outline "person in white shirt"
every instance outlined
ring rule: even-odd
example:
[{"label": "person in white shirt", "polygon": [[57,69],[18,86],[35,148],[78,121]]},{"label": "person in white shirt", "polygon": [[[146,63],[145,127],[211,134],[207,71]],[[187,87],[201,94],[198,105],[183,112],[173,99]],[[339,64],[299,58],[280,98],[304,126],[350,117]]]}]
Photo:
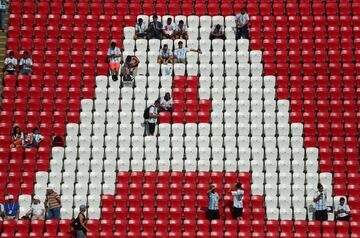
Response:
[{"label": "person in white shirt", "polygon": [[314,193],[313,201],[315,204],[315,220],[321,221],[325,221],[328,219],[327,208],[327,194],[322,185],[323,184],[318,184],[317,189],[318,187],[318,191]]},{"label": "person in white shirt", "polygon": [[183,47],[183,43],[184,42],[180,41],[178,43],[178,49],[177,47],[174,51],[174,63],[186,63],[186,53],[190,51],[197,52],[201,54],[201,50],[197,49],[198,50],[186,48]]},{"label": "person in white shirt", "polygon": [[9,52],[9,57],[5,58],[4,63],[4,68],[6,73],[9,74],[14,74],[16,71],[17,64],[17,60],[18,59],[14,58],[14,52],[12,51]]},{"label": "person in white shirt", "polygon": [[146,35],[147,27],[143,21],[143,19],[141,18],[139,18],[137,23],[136,24],[135,29],[135,33],[134,40],[139,39],[146,39]]},{"label": "person in white shirt", "polygon": [[170,39],[174,40],[175,38],[174,32],[176,28],[176,26],[173,22],[172,24],[172,18],[169,17],[167,20],[166,26],[165,24],[163,28],[164,31],[163,38],[164,39]]},{"label": "person in white shirt", "polygon": [[20,59],[20,74],[32,74],[32,63],[33,65],[32,59],[28,57],[28,52],[26,51],[24,51],[23,56],[24,57]]},{"label": "person in white shirt", "polygon": [[153,136],[155,131],[155,128],[157,123],[158,113],[158,109],[160,106],[160,100],[156,100],[153,105],[152,105],[145,110],[148,110],[148,118],[144,118],[146,119],[146,129],[147,135],[149,135]]},{"label": "person in white shirt", "polygon": [[225,34],[223,27],[219,24],[218,24],[216,25],[215,25],[210,33],[210,40],[217,39],[221,39],[225,40],[226,39]]},{"label": "person in white shirt", "polygon": [[173,110],[173,101],[171,97],[169,92],[166,92],[164,97],[162,98],[161,98],[160,102],[160,106],[158,110],[159,113],[163,111],[165,111],[172,112]]},{"label": "person in white shirt", "polygon": [[34,128],[32,132],[26,136],[25,142],[25,146],[29,148],[34,147],[38,147],[40,143],[44,140],[44,136],[41,135],[39,130],[38,128]]},{"label": "person in white shirt", "polygon": [[45,216],[45,207],[43,203],[41,203],[40,197],[36,195],[34,195],[33,200],[33,204],[32,202],[30,210],[27,213],[26,215],[27,217],[31,217],[32,220],[36,220],[36,219],[40,220],[44,220]]},{"label": "person in white shirt", "polygon": [[236,27],[236,40],[243,38],[244,39],[249,39],[249,32],[248,28],[249,22],[249,17],[245,9],[246,8],[242,8],[240,13],[237,14],[235,19]]},{"label": "person in white shirt", "polygon": [[181,39],[188,40],[188,35],[187,26],[185,25],[183,20],[180,20],[177,26],[176,25],[175,34],[175,39]]},{"label": "person in white shirt", "polygon": [[334,212],[337,221],[349,221],[350,219],[350,209],[348,205],[346,204],[345,203],[345,199],[346,198],[342,197],[339,199],[339,203],[335,208]]},{"label": "person in white shirt", "polygon": [[115,82],[118,78],[117,75],[118,77],[120,66],[121,56],[121,52],[119,48],[117,47],[116,46],[116,42],[114,41],[112,41],[107,53],[110,70],[112,77],[112,78]]},{"label": "person in white shirt", "polygon": [[242,198],[243,200],[244,190],[243,192],[241,183],[237,182],[234,186],[229,188],[229,194],[230,192],[233,196],[233,210],[232,214],[234,219],[240,220],[242,216],[243,210],[243,205]]}]

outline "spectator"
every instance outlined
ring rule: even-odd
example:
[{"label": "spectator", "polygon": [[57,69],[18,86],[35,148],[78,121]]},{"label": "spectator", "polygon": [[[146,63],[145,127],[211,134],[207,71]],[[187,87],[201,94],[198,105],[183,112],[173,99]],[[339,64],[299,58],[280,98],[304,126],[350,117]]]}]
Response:
[{"label": "spectator", "polygon": [[14,74],[16,71],[17,63],[17,59],[14,58],[14,52],[12,51],[9,52],[9,57],[5,58],[4,63],[4,68],[6,73],[9,74]]},{"label": "spectator", "polygon": [[6,0],[1,0],[0,2],[0,6],[1,22],[1,30],[3,31],[5,30],[5,26],[6,10],[6,5],[8,1]]},{"label": "spectator", "polygon": [[188,40],[188,33],[186,25],[185,25],[183,20],[180,20],[178,25],[176,26],[175,33],[175,38],[177,39],[181,39]]},{"label": "spectator", "polygon": [[249,33],[248,29],[249,23],[249,17],[245,9],[246,8],[242,8],[240,14],[239,12],[236,16],[235,23],[236,21],[236,40],[243,38],[244,39],[249,39]]},{"label": "spectator", "polygon": [[216,24],[218,25],[215,25],[210,33],[210,39],[212,40],[217,39],[221,39],[225,40],[225,34],[223,28],[220,24]]},{"label": "spectator", "polygon": [[47,209],[47,219],[55,219],[60,220],[61,218],[60,212],[61,208],[61,199],[59,195],[54,191],[54,187],[51,185],[50,184],[47,188],[46,193],[45,206]]},{"label": "spectator", "polygon": [[328,219],[327,208],[326,199],[327,201],[327,196],[326,192],[323,187],[322,184],[318,184],[317,189],[318,187],[318,191],[314,194],[313,201],[315,204],[315,220],[321,221],[325,221]]},{"label": "spectator", "polygon": [[2,221],[5,215],[4,205],[1,203],[0,204],[0,221]]},{"label": "spectator", "polygon": [[172,54],[168,48],[168,45],[166,44],[164,44],[162,49],[160,49],[160,53],[158,57],[158,63],[161,64],[171,64],[172,62]]},{"label": "spectator", "polygon": [[32,74],[32,59],[28,57],[28,52],[26,51],[24,51],[23,56],[24,57],[20,59],[20,74],[24,74],[29,75],[27,74]]},{"label": "spectator", "polygon": [[131,55],[127,56],[125,61],[123,64],[121,69],[122,73],[121,73],[124,78],[125,81],[130,81],[134,79],[134,78],[137,74],[137,68],[139,63],[139,59],[135,56],[129,56]]},{"label": "spectator", "polygon": [[[241,219],[243,211],[243,205],[242,201],[244,193],[243,189],[242,191],[242,187],[241,183],[238,182],[233,186],[234,187],[229,189],[229,194],[230,192],[233,196],[233,218],[239,220]],[[233,189],[235,188],[236,190]]]},{"label": "spectator", "polygon": [[186,63],[186,53],[190,51],[197,52],[201,54],[201,52],[198,48],[197,50],[193,49],[184,48],[183,46],[183,42],[181,41],[178,42],[178,47],[174,52],[174,63]]},{"label": "spectator", "polygon": [[86,225],[87,220],[85,216],[86,208],[85,204],[80,206],[80,211],[78,215],[73,224],[73,226],[75,230],[76,234],[76,238],[85,238],[88,231],[88,229]]},{"label": "spectator", "polygon": [[134,38],[135,40],[140,39],[145,39],[146,37],[146,33],[147,29],[145,23],[144,23],[142,18],[139,18],[137,24],[136,22],[135,30],[135,34]]},{"label": "spectator", "polygon": [[117,47],[116,46],[116,42],[114,41],[112,41],[107,53],[110,70],[111,76],[112,74],[112,78],[115,82],[118,78],[119,70],[120,69],[121,53],[120,49]]},{"label": "spectator", "polygon": [[173,22],[172,24],[172,18],[169,17],[167,20],[167,24],[164,26],[164,30],[163,39],[170,39],[174,40],[175,38],[174,31],[175,33],[176,26]]},{"label": "spectator", "polygon": [[171,97],[169,92],[166,92],[164,97],[162,98],[161,98],[160,102],[160,106],[158,110],[159,112],[163,111],[172,112],[173,110],[173,101]]},{"label": "spectator", "polygon": [[16,221],[19,217],[19,204],[14,201],[14,197],[13,195],[9,195],[6,197],[6,201],[4,206],[5,218],[6,219],[16,219]]},{"label": "spectator", "polygon": [[160,106],[160,101],[158,100],[156,100],[153,105],[152,105],[145,110],[148,110],[148,117],[146,120],[146,127],[147,135],[149,135],[153,136],[155,131],[155,128],[157,123],[158,113],[158,109]]},{"label": "spectator", "polygon": [[27,217],[31,217],[32,220],[36,220],[36,219],[40,220],[44,220],[45,216],[45,208],[43,203],[41,203],[40,197],[36,195],[34,195],[33,200],[33,204],[32,202],[31,207],[30,209],[26,215]]},{"label": "spectator", "polygon": [[159,19],[155,13],[153,16],[153,21],[149,23],[148,29],[147,31],[148,39],[157,39],[161,40],[162,38],[163,30],[162,23],[156,19]]},{"label": "spectator", "polygon": [[211,185],[209,190],[207,192],[209,201],[207,213],[206,215],[208,220],[212,221],[210,220],[220,219],[220,215],[218,205],[220,198],[217,192],[215,192],[216,188],[214,185]]},{"label": "spectator", "polygon": [[18,148],[23,147],[24,143],[24,136],[22,132],[21,131],[19,126],[15,126],[13,129],[13,131],[11,137],[11,141],[10,148]]},{"label": "spectator", "polygon": [[32,132],[26,136],[25,142],[25,146],[29,148],[34,147],[38,147],[40,143],[44,140],[44,136],[41,135],[38,128],[34,128]]},{"label": "spectator", "polygon": [[336,218],[337,221],[349,221],[350,219],[350,209],[348,205],[346,204],[345,203],[345,198],[343,197],[342,196],[339,200],[339,204],[336,206],[334,211]]}]

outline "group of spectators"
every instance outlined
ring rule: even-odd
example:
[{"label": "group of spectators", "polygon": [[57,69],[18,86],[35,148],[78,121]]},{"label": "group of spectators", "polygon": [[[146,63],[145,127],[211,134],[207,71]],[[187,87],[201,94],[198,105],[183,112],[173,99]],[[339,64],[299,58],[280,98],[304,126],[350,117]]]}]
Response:
[{"label": "group of spectators", "polygon": [[[29,209],[24,216],[20,217],[20,206],[18,202],[16,202],[13,195],[6,196],[4,204],[0,204],[0,218],[6,220],[14,219],[15,220],[21,219],[24,220],[48,220],[52,219],[59,220],[61,219],[61,199],[58,193],[54,190],[54,186],[49,185],[46,190],[46,197],[44,202],[42,202],[40,196],[34,195]],[[86,237],[86,233],[88,229],[86,226],[86,222],[87,220],[85,216],[86,206],[81,204],[79,214],[77,218],[73,221],[72,226],[76,233],[76,238],[82,238]]]},{"label": "group of spectators", "polygon": [[11,148],[27,148],[38,147],[43,140],[44,140],[44,136],[41,135],[39,130],[38,128],[34,128],[31,133],[24,135],[19,126],[15,126],[11,135],[10,149]]},{"label": "group of spectators", "polygon": [[[29,55],[27,51],[24,51],[23,56],[20,60],[19,65],[17,60],[18,59],[14,58],[14,52],[12,51],[10,51],[8,57],[5,58],[4,65],[4,70],[6,74],[16,74],[17,71],[21,74],[25,74],[27,75],[32,74],[32,67],[33,63],[31,57],[30,59]],[[18,70],[18,66],[19,66],[19,71]]]},{"label": "group of spectators", "polygon": [[180,20],[178,24],[172,23],[172,18],[168,18],[166,23],[164,26],[158,19],[158,17],[155,13],[152,17],[152,21],[146,27],[146,24],[142,18],[139,18],[136,24],[135,29],[135,34],[134,39],[160,39],[158,40],[165,39],[170,39],[174,40],[177,39],[181,39],[188,40],[188,33],[187,28],[183,20]]},{"label": "group of spectators", "polygon": [[[320,221],[324,221],[328,220],[328,212],[332,212],[332,207],[327,205],[327,194],[322,184],[318,184],[317,189],[318,187],[318,191],[316,191],[313,198],[313,202],[315,203],[315,208],[314,219]],[[342,197],[339,200],[339,204],[336,205],[334,209],[335,220],[340,221],[349,221],[350,219],[350,210],[349,205],[345,203],[345,199],[346,198]]]}]

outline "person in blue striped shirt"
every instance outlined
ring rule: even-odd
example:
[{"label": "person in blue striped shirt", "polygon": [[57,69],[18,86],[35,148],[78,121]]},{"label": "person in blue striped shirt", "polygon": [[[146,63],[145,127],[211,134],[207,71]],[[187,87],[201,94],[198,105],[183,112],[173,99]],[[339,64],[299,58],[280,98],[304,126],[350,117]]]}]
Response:
[{"label": "person in blue striped shirt", "polygon": [[327,202],[326,204],[327,199],[327,195],[326,191],[324,191],[323,185],[319,183],[317,187],[318,189],[318,191],[314,194],[313,201],[315,204],[315,220],[321,221],[325,221],[328,219],[327,208]]},{"label": "person in blue striped shirt", "polygon": [[206,215],[208,220],[213,220],[220,219],[219,206],[219,202],[220,198],[218,194],[215,190],[216,190],[216,187],[213,185],[211,185],[209,190],[207,192],[208,198],[209,200],[207,213]]}]

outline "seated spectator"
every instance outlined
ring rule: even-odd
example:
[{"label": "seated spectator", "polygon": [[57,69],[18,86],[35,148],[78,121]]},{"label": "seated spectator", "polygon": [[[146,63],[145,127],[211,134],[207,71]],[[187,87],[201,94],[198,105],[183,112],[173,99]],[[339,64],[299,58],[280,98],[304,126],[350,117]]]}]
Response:
[{"label": "seated spectator", "polygon": [[191,51],[200,53],[201,55],[201,50],[197,49],[198,50],[186,48],[183,47],[183,42],[181,41],[178,42],[178,47],[174,52],[174,63],[186,63],[186,56],[187,52]]},{"label": "seated spectator", "polygon": [[44,136],[41,135],[38,128],[34,128],[32,132],[26,136],[25,142],[25,146],[29,148],[32,147],[38,147],[41,141],[42,142],[44,140]]},{"label": "seated spectator", "polygon": [[249,17],[245,9],[246,8],[242,8],[240,14],[239,12],[236,16],[235,23],[236,21],[236,40],[243,38],[244,39],[249,39],[249,33],[248,29],[249,21]]},{"label": "seated spectator", "polygon": [[164,44],[162,50],[161,48],[160,53],[158,57],[158,63],[161,64],[171,64],[172,62],[172,54],[170,50],[168,49],[168,45],[166,44]]},{"label": "seated spectator", "polygon": [[178,25],[176,26],[175,33],[175,38],[177,39],[181,39],[188,40],[188,35],[187,26],[185,25],[183,20],[180,20]]},{"label": "seated spectator", "polygon": [[136,22],[135,30],[135,34],[134,38],[135,40],[140,39],[146,39],[146,33],[147,29],[145,23],[144,23],[142,18],[139,18],[137,24]]},{"label": "seated spectator", "polygon": [[16,71],[17,63],[17,59],[14,58],[14,52],[12,51],[9,52],[9,57],[5,58],[4,65],[4,69],[7,74],[14,74]]},{"label": "seated spectator", "polygon": [[210,38],[211,40],[216,39],[221,39],[225,40],[225,34],[223,28],[220,24],[216,24],[218,25],[215,25],[210,33]]},{"label": "seated spectator", "polygon": [[19,204],[14,201],[14,197],[13,195],[9,195],[6,197],[6,201],[4,206],[5,218],[6,219],[16,219],[16,221],[19,217]]},{"label": "seated spectator", "polygon": [[156,100],[153,105],[150,106],[145,110],[144,115],[145,122],[146,128],[146,135],[150,135],[153,136],[155,131],[155,129],[157,122],[158,114],[158,110],[160,106],[160,101],[158,100]]},{"label": "seated spectator", "polygon": [[350,219],[350,209],[348,205],[346,204],[345,203],[345,198],[343,197],[341,197],[339,201],[339,204],[336,206],[334,211],[336,218],[337,221],[349,221]]},{"label": "seated spectator", "polygon": [[122,66],[122,70],[121,68],[123,79],[126,81],[130,81],[134,79],[134,78],[137,74],[137,68],[139,63],[139,59],[135,56],[129,56],[131,55],[127,56],[125,61]]},{"label": "seated spectator", "polygon": [[32,202],[31,207],[27,214],[25,215],[33,220],[39,219],[40,220],[44,220],[45,216],[45,208],[43,203],[41,203],[40,197],[36,195],[34,195],[33,200],[33,204]]},{"label": "seated spectator", "polygon": [[174,32],[176,28],[176,26],[173,22],[172,24],[172,18],[169,17],[167,20],[167,22],[165,26],[164,25],[164,30],[163,39],[170,39],[174,40],[175,38]]},{"label": "seated spectator", "polygon": [[115,82],[118,78],[119,70],[120,69],[121,53],[120,49],[117,47],[116,46],[116,42],[112,41],[107,53],[110,70],[111,76],[112,74],[112,78]]},{"label": "seated spectator", "polygon": [[161,22],[157,20],[158,18],[156,14],[154,14],[153,17],[153,21],[149,23],[147,33],[148,39],[157,39],[161,40],[162,38],[163,33],[162,24]]},{"label": "seated spectator", "polygon": [[21,131],[19,126],[15,126],[13,129],[13,131],[11,137],[11,141],[10,148],[18,148],[23,147],[24,143],[24,136],[22,132]]},{"label": "seated spectator", "polygon": [[28,57],[28,52],[26,51],[24,51],[23,56],[24,57],[20,59],[20,74],[32,74],[32,63],[33,65],[32,59]]},{"label": "seated spectator", "polygon": [[164,97],[162,98],[161,98],[160,102],[160,106],[158,110],[160,112],[164,111],[171,112],[173,111],[173,98],[172,100],[171,96],[169,92],[166,92]]}]

